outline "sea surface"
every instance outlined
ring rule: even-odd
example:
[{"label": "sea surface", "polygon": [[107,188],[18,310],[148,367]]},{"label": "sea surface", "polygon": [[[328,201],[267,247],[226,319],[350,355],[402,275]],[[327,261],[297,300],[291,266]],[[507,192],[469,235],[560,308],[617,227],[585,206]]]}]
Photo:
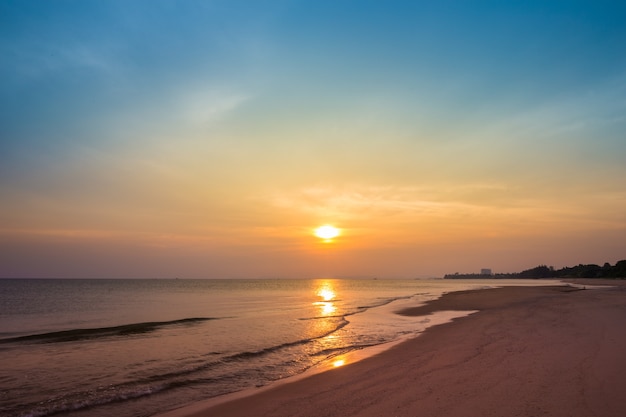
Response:
[{"label": "sea surface", "polygon": [[210,280],[0,279],[0,416],[96,416],[138,417],[154,415],[189,403],[249,388],[264,386],[276,380],[300,374],[309,369],[339,358],[349,352],[414,336],[438,320],[434,317],[404,317],[394,313],[401,308],[418,305],[449,291],[482,288],[502,284],[492,281],[347,279],[275,280]]}]

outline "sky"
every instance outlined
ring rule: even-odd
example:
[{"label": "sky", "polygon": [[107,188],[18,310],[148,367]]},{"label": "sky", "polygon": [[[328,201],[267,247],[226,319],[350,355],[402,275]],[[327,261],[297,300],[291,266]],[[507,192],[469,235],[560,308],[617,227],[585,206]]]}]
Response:
[{"label": "sky", "polygon": [[[626,3],[619,1],[510,1],[230,0],[184,1],[0,0],[0,277],[187,278],[439,277],[451,272],[470,273],[489,267],[495,272],[515,272],[541,265],[560,267],[626,260]],[[341,229],[338,238],[327,241],[314,236],[313,229],[326,223]]]}]

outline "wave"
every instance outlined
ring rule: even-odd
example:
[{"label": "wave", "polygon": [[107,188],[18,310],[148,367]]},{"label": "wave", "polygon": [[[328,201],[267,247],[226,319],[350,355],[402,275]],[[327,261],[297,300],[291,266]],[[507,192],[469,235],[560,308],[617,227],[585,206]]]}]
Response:
[{"label": "wave", "polygon": [[73,412],[93,408],[99,406],[128,401],[152,395],[162,390],[160,388],[148,388],[129,390],[125,392],[112,392],[98,396],[93,392],[81,392],[75,393],[66,397],[59,397],[48,401],[35,404],[33,408],[18,415],[21,417],[45,417],[62,413]]},{"label": "wave", "polygon": [[50,343],[69,342],[94,339],[141,334],[152,332],[161,328],[169,326],[193,324],[211,320],[216,320],[219,318],[187,318],[169,321],[155,322],[147,322],[108,327],[80,329],[75,329],[22,336],[0,339],[0,344],[15,343]]},{"label": "wave", "polygon": [[[102,387],[88,391],[75,392],[55,398],[45,403],[22,404],[29,411],[20,415],[26,417],[45,417],[62,413],[87,410],[96,407],[129,401],[176,389],[185,387],[219,382],[223,384],[226,379],[235,381],[246,378],[247,369],[237,371],[229,370],[228,373],[213,377],[202,376],[202,372],[214,368],[230,367],[235,362],[245,361],[320,339],[340,329],[348,324],[348,320],[342,320],[336,327],[320,336],[297,340],[269,347],[256,351],[246,351],[204,362],[192,367],[152,375],[124,383]],[[328,349],[313,354],[313,357],[334,356],[342,352],[358,349],[363,347],[344,346],[336,349]],[[189,323],[210,319],[198,318],[168,322],[148,323],[138,323],[147,327]],[[54,335],[62,332],[56,332],[42,335],[25,336],[17,339],[30,338]],[[94,330],[127,329],[130,325],[101,329],[85,329]],[[230,392],[227,390],[212,392],[214,396]],[[218,355],[217,351],[209,354],[209,356]],[[302,371],[306,369],[310,366],[303,366]]]},{"label": "wave", "polygon": [[348,314],[330,315],[320,316],[306,317],[300,318],[297,320],[304,321],[312,320],[331,319],[342,319],[346,317],[344,316],[350,315],[355,313],[350,313]]},{"label": "wave", "polygon": [[356,312],[351,314],[356,314],[363,311],[370,309],[379,307],[384,306],[396,301],[401,300],[411,299],[413,297],[419,294],[414,294],[412,295],[404,296],[388,298],[380,298],[381,301],[378,303],[370,305],[358,306],[357,308],[361,310]]},{"label": "wave", "polygon": [[[423,293],[411,294],[413,295],[395,297],[387,298],[379,298],[380,301],[377,303],[366,305],[362,305],[355,307],[353,311],[339,314],[335,315],[329,315],[306,317],[304,317],[297,319],[302,321],[313,320],[336,318],[344,319],[350,316],[362,313],[370,309],[381,307],[396,301],[401,300],[410,299],[416,295],[420,295]],[[318,302],[317,304],[324,304],[328,302]],[[334,302],[337,300],[333,300],[329,302]]]},{"label": "wave", "polygon": [[315,337],[302,339],[269,347],[256,351],[248,351],[235,354],[222,359],[223,362],[229,362],[261,356],[278,351],[279,350],[308,343],[312,341],[321,339],[334,333],[350,323],[345,318],[335,327],[327,332]]},{"label": "wave", "polygon": [[323,357],[325,361],[326,359],[331,358],[350,352],[380,345],[380,343],[363,343],[365,344],[353,345],[348,345],[321,350],[311,355],[317,357]]},{"label": "wave", "polygon": [[[415,295],[387,298],[381,298],[379,303],[372,305],[360,306],[354,311],[334,316],[320,316],[304,318],[300,318],[297,320],[339,319],[337,324],[331,329],[323,333],[313,337],[301,339],[263,348],[255,351],[244,351],[225,356],[217,360],[217,362],[208,362],[194,368],[176,371],[171,373],[156,375],[150,378],[153,382],[159,380],[167,380],[173,377],[191,374],[222,364],[226,364],[250,359],[270,354],[285,349],[306,344],[318,340],[322,339],[338,331],[346,326],[350,323],[347,317],[358,314],[370,309],[383,306],[398,300],[409,299]],[[310,354],[312,356],[318,356],[331,355],[335,352],[344,352],[378,345],[381,343],[364,343],[326,349]],[[209,352],[206,356],[221,355],[223,352]]]}]

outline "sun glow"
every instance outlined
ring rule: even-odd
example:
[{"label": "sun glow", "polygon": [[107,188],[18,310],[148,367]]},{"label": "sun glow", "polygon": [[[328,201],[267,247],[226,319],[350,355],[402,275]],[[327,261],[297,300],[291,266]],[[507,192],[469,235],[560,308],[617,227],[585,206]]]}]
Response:
[{"label": "sun glow", "polygon": [[321,302],[316,304],[320,307],[320,312],[322,316],[329,316],[336,312],[337,308],[335,307],[334,303],[330,302]]},{"label": "sun glow", "polygon": [[336,294],[332,286],[332,283],[325,281],[318,287],[315,294],[323,300],[312,303],[319,307],[321,316],[329,316],[333,314],[337,309],[333,302],[336,298]]},{"label": "sun glow", "polygon": [[335,294],[333,290],[331,288],[327,287],[322,287],[317,293],[317,295],[321,297],[324,301],[330,301],[335,298]]},{"label": "sun glow", "polygon": [[339,229],[331,225],[324,225],[315,229],[314,234],[321,239],[330,240],[338,236],[339,236],[340,232]]}]

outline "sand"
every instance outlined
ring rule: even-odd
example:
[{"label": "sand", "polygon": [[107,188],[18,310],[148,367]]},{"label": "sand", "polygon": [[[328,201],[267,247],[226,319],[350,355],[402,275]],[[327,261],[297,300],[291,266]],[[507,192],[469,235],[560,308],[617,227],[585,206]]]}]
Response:
[{"label": "sand", "polygon": [[179,417],[300,416],[314,417],[335,416],[385,417],[389,416],[466,417],[481,416],[626,417],[626,331],[626,285],[611,288],[575,290],[570,287],[509,287],[449,294],[424,306],[405,310],[400,314],[423,315],[442,310],[480,310],[474,314],[426,330],[422,335],[361,361],[217,405],[199,403],[166,415]]}]

